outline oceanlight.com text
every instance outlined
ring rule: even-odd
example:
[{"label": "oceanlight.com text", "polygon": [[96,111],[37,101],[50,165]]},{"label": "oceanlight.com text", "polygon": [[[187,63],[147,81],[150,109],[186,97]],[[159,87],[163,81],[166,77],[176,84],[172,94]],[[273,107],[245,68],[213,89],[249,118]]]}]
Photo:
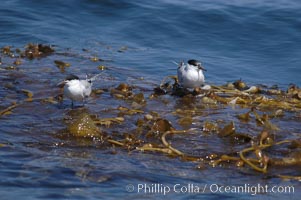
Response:
[{"label": "oceanlight.com text", "polygon": [[126,191],[133,193],[146,194],[157,194],[166,195],[170,193],[187,194],[195,194],[210,193],[214,194],[218,193],[247,194],[254,195],[268,193],[276,193],[295,194],[295,187],[288,185],[274,185],[260,184],[250,185],[252,184],[232,185],[210,184],[174,184],[174,185],[155,183],[152,184],[142,183],[134,185],[129,183],[126,187]]}]

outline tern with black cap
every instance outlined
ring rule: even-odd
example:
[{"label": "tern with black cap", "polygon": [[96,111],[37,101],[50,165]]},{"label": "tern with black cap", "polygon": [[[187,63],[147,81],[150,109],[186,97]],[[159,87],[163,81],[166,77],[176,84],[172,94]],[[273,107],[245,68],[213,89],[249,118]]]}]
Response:
[{"label": "tern with black cap", "polygon": [[197,60],[191,59],[192,60],[188,60],[188,62],[186,64],[183,62],[180,63],[177,70],[177,74],[179,83],[183,88],[193,88],[193,89],[201,87],[204,83],[205,82],[205,78],[203,72],[207,70],[202,66],[201,62]]},{"label": "tern with black cap", "polygon": [[64,97],[71,99],[72,103],[72,107],[73,109],[74,101],[80,101],[84,104],[86,99],[90,96],[92,89],[92,83],[96,78],[98,75],[95,76],[89,79],[88,78],[81,80],[80,80],[78,76],[74,75],[68,75],[65,80],[59,83],[58,86],[64,86]]}]

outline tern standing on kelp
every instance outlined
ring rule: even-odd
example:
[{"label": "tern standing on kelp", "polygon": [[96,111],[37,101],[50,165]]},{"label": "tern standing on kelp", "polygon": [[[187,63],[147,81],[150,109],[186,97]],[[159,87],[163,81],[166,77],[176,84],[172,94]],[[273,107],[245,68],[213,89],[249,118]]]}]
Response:
[{"label": "tern standing on kelp", "polygon": [[205,78],[203,72],[204,71],[206,71],[206,69],[202,66],[200,61],[192,59],[190,61],[189,59],[186,65],[184,62],[182,62],[180,63],[177,71],[178,79],[180,86],[182,86],[184,88],[191,88],[193,89],[201,87],[204,83],[205,82]]},{"label": "tern standing on kelp", "polygon": [[90,79],[80,80],[78,76],[72,75],[68,75],[65,80],[59,83],[58,86],[64,86],[64,97],[71,99],[72,103],[72,107],[73,109],[74,101],[79,101],[83,102],[83,106],[87,97],[88,98],[90,96],[92,89],[92,82],[95,77],[94,77]]}]

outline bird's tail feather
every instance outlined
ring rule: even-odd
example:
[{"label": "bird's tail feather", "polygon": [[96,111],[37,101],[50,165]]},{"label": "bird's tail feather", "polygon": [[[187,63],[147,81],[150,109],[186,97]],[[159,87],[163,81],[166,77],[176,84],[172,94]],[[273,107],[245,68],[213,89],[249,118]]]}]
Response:
[{"label": "bird's tail feather", "polygon": [[98,77],[103,73],[98,73],[100,74],[97,74],[93,76],[90,78],[89,79],[87,74],[86,77],[87,81],[91,81],[92,82],[98,79]]},{"label": "bird's tail feather", "polygon": [[175,61],[172,61],[172,63],[176,64],[178,67],[179,65],[180,64]]}]

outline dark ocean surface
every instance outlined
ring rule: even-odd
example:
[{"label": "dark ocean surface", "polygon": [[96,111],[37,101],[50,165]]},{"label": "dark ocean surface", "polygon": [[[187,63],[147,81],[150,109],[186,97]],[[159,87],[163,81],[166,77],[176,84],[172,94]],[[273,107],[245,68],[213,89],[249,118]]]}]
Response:
[{"label": "dark ocean surface", "polygon": [[138,1],[104,1],[88,0],[48,1],[30,0],[24,1],[12,0],[8,1],[3,0],[0,10],[1,16],[0,23],[1,29],[0,44],[20,46],[30,42],[36,42],[52,44],[71,49],[94,48],[96,53],[103,57],[101,45],[126,46],[132,51],[122,54],[112,54],[116,66],[126,69],[130,67],[134,69],[132,73],[142,74],[156,80],[160,79],[164,76],[174,73],[174,68],[172,61],[186,60],[192,58],[200,59],[208,69],[207,80],[213,83],[231,81],[240,78],[248,82],[267,84],[285,84],[293,83],[300,84],[300,41],[301,5],[299,1],[285,0],[226,1],[222,0],[212,1],[154,1],[150,2]]},{"label": "dark ocean surface", "polygon": [[[73,73],[83,77],[87,74],[99,74],[98,66],[80,56],[97,56],[105,61],[97,64],[111,67],[111,71],[106,72],[107,76],[115,78],[111,83],[108,79],[96,83],[95,87],[106,87],[115,86],[120,82],[128,82],[132,83],[141,78],[147,81],[140,86],[149,89],[159,84],[165,76],[176,74],[176,67],[173,61],[179,62],[194,58],[201,60],[207,71],[205,75],[208,84],[223,84],[241,79],[250,85],[261,84],[269,86],[277,85],[285,90],[291,82],[301,86],[301,2],[297,0],[192,0],[185,1],[177,0],[128,1],[98,0],[1,0],[0,5],[0,46],[10,46],[14,48],[22,48],[29,43],[39,43],[53,45],[57,52],[68,52],[74,56],[61,57],[62,60],[73,63],[66,73],[60,73],[49,57],[38,60],[28,61],[20,68],[28,74],[20,76],[19,87],[29,84],[25,89],[37,91],[39,97],[46,97],[48,93],[55,95],[54,85],[64,78],[67,73]],[[126,186],[132,183],[135,187],[141,183],[156,183],[171,186],[177,184],[186,185],[190,183],[202,186],[213,184],[228,185],[258,184],[281,185],[295,185],[295,195],[281,194],[281,199],[291,199],[301,195],[300,183],[283,182],[279,179],[269,179],[265,176],[247,171],[236,172],[229,168],[215,168],[203,170],[195,170],[195,164],[155,154],[132,155],[125,151],[119,150],[114,156],[110,149],[71,145],[66,148],[58,148],[54,145],[62,141],[54,136],[63,126],[58,119],[62,117],[63,109],[46,108],[42,110],[25,104],[23,110],[16,109],[18,116],[11,115],[0,118],[0,142],[7,145],[0,148],[0,199],[20,199],[24,200],[39,199],[204,199],[250,199],[255,197],[249,194],[213,193],[208,191],[200,194],[178,193],[174,192],[165,196],[161,194],[130,193],[126,192]],[[21,99],[20,95],[8,91],[1,86],[0,90],[2,107],[4,103],[4,97]],[[279,194],[268,193],[254,196],[263,199],[279,197]],[[1,85],[5,80],[10,81],[6,72],[0,71]],[[88,109],[101,110],[94,101]],[[110,96],[103,95],[103,101],[110,101]],[[297,127],[292,132],[301,132]],[[50,118],[52,123],[47,124]]]}]

